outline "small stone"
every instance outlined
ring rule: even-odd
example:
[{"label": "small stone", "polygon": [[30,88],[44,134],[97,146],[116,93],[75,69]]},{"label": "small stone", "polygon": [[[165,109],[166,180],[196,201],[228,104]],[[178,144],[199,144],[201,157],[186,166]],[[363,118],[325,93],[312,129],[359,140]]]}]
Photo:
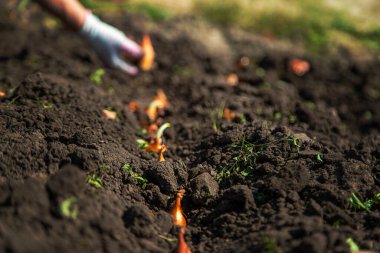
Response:
[{"label": "small stone", "polygon": [[206,172],[199,175],[192,180],[191,181],[192,195],[191,197],[193,202],[198,205],[205,204],[210,200],[216,197],[218,193],[219,187],[218,183],[215,180],[210,174]]},{"label": "small stone", "polygon": [[149,182],[153,183],[159,186],[161,191],[166,194],[172,194],[176,192],[178,188],[178,185],[174,170],[173,165],[170,161],[163,161],[161,162],[157,162],[152,165],[154,166],[149,167],[146,172],[146,176]]},{"label": "small stone", "polygon": [[131,207],[124,213],[123,218],[125,226],[131,230],[136,236],[147,238],[152,237],[155,232],[153,228],[154,228],[154,218],[153,214],[149,209],[149,208],[144,205],[140,204],[136,204]]},{"label": "small stone", "polygon": [[74,165],[69,164],[64,166],[57,172],[48,179],[47,186],[48,190],[56,197],[64,197],[64,198],[76,195],[84,188],[85,184],[85,173],[78,168],[78,167]]},{"label": "small stone", "polygon": [[156,215],[156,223],[160,229],[162,233],[169,233],[169,232],[173,225],[173,219],[172,215],[167,212],[160,210]]},{"label": "small stone", "polygon": [[225,212],[230,210],[241,211],[246,211],[250,209],[256,209],[256,205],[251,190],[245,185],[237,185],[229,188],[224,192],[217,207],[217,212]]},{"label": "small stone", "polygon": [[177,160],[179,161],[174,161],[173,164],[174,172],[176,176],[179,185],[185,185],[188,179],[188,175],[185,163],[181,160]]},{"label": "small stone", "polygon": [[288,197],[289,200],[294,203],[300,200],[300,198],[299,194],[295,191],[290,191],[287,197]]}]

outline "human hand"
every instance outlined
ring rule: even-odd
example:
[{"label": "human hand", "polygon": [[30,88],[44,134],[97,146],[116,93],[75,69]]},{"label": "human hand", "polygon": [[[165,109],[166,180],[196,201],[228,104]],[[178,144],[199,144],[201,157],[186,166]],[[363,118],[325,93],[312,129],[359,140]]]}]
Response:
[{"label": "human hand", "polygon": [[94,15],[89,12],[86,17],[83,27],[79,32],[90,44],[93,47],[104,63],[110,67],[121,70],[130,75],[136,75],[138,72],[138,68],[122,59],[120,55],[125,55],[129,59],[139,59],[144,55],[139,45],[126,37],[124,33],[114,27],[103,22]]}]

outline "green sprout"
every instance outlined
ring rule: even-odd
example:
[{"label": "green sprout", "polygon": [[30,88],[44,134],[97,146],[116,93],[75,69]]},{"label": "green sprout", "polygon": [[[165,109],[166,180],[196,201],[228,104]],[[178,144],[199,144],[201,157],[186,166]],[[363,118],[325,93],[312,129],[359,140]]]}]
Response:
[{"label": "green sprout", "polygon": [[266,236],[262,237],[263,252],[268,253],[282,253],[283,251],[278,245],[275,239],[272,238],[268,236]]},{"label": "green sprout", "polygon": [[95,83],[99,85],[102,84],[102,77],[104,76],[105,72],[105,70],[101,68],[100,68],[96,70],[90,75],[90,80],[95,82]]},{"label": "green sprout", "polygon": [[219,182],[231,176],[233,172],[235,172],[245,177],[249,175],[256,167],[256,163],[258,158],[263,154],[264,144],[259,144],[249,143],[244,136],[240,144],[233,147],[238,149],[238,154],[232,158],[232,162],[223,168],[217,176],[216,179]]},{"label": "green sprout", "polygon": [[212,126],[212,127],[214,131],[214,132],[218,132],[218,128],[217,123],[215,119],[213,119]]},{"label": "green sprout", "polygon": [[340,222],[341,221],[337,220],[333,222],[332,226],[337,229],[340,228]]},{"label": "green sprout", "polygon": [[247,121],[246,117],[243,113],[239,113],[238,115],[239,121],[241,124],[245,124]]},{"label": "green sprout", "polygon": [[316,156],[317,161],[321,163],[323,163],[322,155],[318,153]]},{"label": "green sprout", "polygon": [[192,75],[193,73],[193,69],[187,66],[174,65],[173,68],[173,72],[178,75],[182,77],[188,77]]},{"label": "green sprout", "polygon": [[11,105],[16,103],[16,101],[22,96],[17,96],[15,97],[7,103],[9,104],[7,105]]},{"label": "green sprout", "polygon": [[359,210],[363,210],[370,211],[370,210],[372,206],[372,202],[365,201],[364,203],[357,197],[355,193],[351,193],[351,197],[349,199],[349,204],[351,209]]},{"label": "green sprout", "polygon": [[347,238],[346,242],[349,246],[352,253],[354,251],[359,251],[360,249],[353,239],[350,237],[348,238]]},{"label": "green sprout", "polygon": [[136,143],[140,149],[146,149],[148,145],[148,142],[146,140],[142,139],[138,139],[137,138]]},{"label": "green sprout", "polygon": [[281,120],[282,116],[282,113],[280,112],[275,112],[274,115],[274,119],[277,121]]},{"label": "green sprout", "polygon": [[50,109],[54,108],[54,104],[47,102],[49,101],[43,100],[30,100],[35,104],[36,104],[42,108],[45,109]]},{"label": "green sprout", "polygon": [[222,102],[218,107],[214,109],[210,108],[209,107],[208,114],[212,121],[212,127],[214,131],[215,132],[217,133],[219,131],[218,126],[218,120],[220,120],[223,118],[223,114],[225,106],[225,102]]},{"label": "green sprout", "polygon": [[297,152],[299,152],[301,147],[301,140],[298,138],[293,136],[291,137],[290,137],[287,139],[291,145],[292,145],[296,148]]},{"label": "green sprout", "polygon": [[8,93],[10,94],[13,94],[16,89],[16,87],[12,87],[8,89]]},{"label": "green sprout", "polygon": [[360,210],[371,211],[371,208],[376,204],[380,204],[380,193],[376,194],[372,199],[368,199],[365,201],[364,202],[359,199],[359,197],[357,197],[355,193],[352,192],[350,197],[349,200],[349,204],[350,208],[356,210]]},{"label": "green sprout", "polygon": [[314,110],[316,108],[316,104],[314,102],[310,101],[306,102],[307,109],[308,108],[312,110]]},{"label": "green sprout", "polygon": [[367,112],[366,110],[363,114],[363,118],[368,121],[372,119],[373,117],[373,113],[372,112],[367,110]]},{"label": "green sprout", "polygon": [[42,102],[41,105],[42,108],[45,109],[50,109],[54,107],[55,106],[51,103],[47,102]]},{"label": "green sprout", "polygon": [[60,203],[60,213],[65,217],[70,218],[75,220],[77,218],[78,214],[78,208],[76,204],[77,203],[77,199],[75,197],[71,197],[64,200]]},{"label": "green sprout", "polygon": [[266,70],[262,68],[258,67],[257,69],[256,67],[256,74],[257,76],[262,78],[265,77],[266,73]]},{"label": "green sprout", "polygon": [[171,126],[171,124],[169,123],[164,123],[163,126],[162,124],[158,130],[156,135],[157,139],[161,139],[165,130]]},{"label": "green sprout", "polygon": [[132,177],[136,179],[138,183],[138,185],[140,185],[142,189],[145,189],[148,183],[148,180],[132,170],[132,166],[128,163],[124,163],[121,168],[127,171],[128,171],[131,176]]},{"label": "green sprout", "polygon": [[102,182],[101,178],[96,175],[91,175],[87,177],[87,183],[88,183],[96,188],[102,188],[102,186],[101,182]]},{"label": "green sprout", "polygon": [[293,124],[296,123],[297,120],[297,116],[295,115],[289,115],[288,117],[289,123]]},{"label": "green sprout", "polygon": [[140,129],[137,133],[139,135],[147,135],[148,133],[148,131],[144,128]]}]

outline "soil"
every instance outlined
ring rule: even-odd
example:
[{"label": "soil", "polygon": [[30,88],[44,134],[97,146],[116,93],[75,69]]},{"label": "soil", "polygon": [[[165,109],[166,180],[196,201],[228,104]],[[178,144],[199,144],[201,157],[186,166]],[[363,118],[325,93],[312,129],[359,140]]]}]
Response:
[{"label": "soil", "polygon": [[[182,204],[188,222],[185,239],[192,252],[351,252],[346,239],[352,238],[360,248],[380,252],[380,205],[374,205],[371,211],[353,210],[348,203],[352,192],[364,201],[380,192],[380,58],[356,60],[343,50],[340,56],[312,56],[267,40],[235,30],[215,28],[189,17],[154,24],[139,15],[118,15],[101,17],[137,39],[147,30],[151,36],[157,53],[155,70],[133,78],[108,68],[99,86],[88,77],[102,64],[92,50],[75,34],[62,28],[43,24],[46,17],[37,12],[30,16],[26,24],[4,8],[0,8],[0,88],[8,94],[0,100],[0,252],[172,252],[176,246],[177,231],[169,214],[178,188],[187,189]],[[173,125],[163,134],[169,149],[164,162],[158,162],[157,155],[140,150],[134,141],[142,137],[137,115],[128,109],[128,102],[137,101],[146,106],[158,88],[164,89],[171,104],[162,120]],[[287,62],[296,56],[310,62],[311,70],[301,77],[292,73]],[[248,162],[240,168],[232,167],[243,140],[249,143]],[[121,166],[126,163],[149,181],[145,188]],[[74,200],[70,210],[77,209],[77,217],[70,218],[63,214],[61,204],[69,199]],[[223,106],[241,115],[231,121],[218,116]],[[104,108],[111,108],[118,113],[118,120],[106,120],[101,113]],[[238,74],[239,83],[234,86],[227,85],[226,76],[231,73]],[[90,176],[100,177],[102,186],[98,188],[85,181]],[[242,55],[251,59],[248,66],[236,65]],[[228,168],[230,173],[220,177]]]}]

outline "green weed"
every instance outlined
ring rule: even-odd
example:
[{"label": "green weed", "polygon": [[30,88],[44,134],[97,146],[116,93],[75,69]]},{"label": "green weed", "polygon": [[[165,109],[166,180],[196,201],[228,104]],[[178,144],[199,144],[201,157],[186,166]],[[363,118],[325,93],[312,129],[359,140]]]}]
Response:
[{"label": "green weed", "polygon": [[54,104],[51,103],[45,100],[31,100],[33,103],[37,105],[43,109],[50,109],[54,108]]},{"label": "green weed", "polygon": [[232,147],[239,152],[231,159],[231,163],[224,167],[216,177],[217,182],[220,182],[227,178],[229,178],[234,172],[239,174],[245,177],[247,176],[255,169],[257,160],[262,154],[264,149],[265,144],[256,144],[248,142],[244,136],[240,144]]},{"label": "green weed", "polygon": [[103,80],[102,80],[105,73],[105,70],[101,68],[100,68],[96,70],[90,75],[90,80],[94,82],[98,85],[102,84]]},{"label": "green weed", "polygon": [[265,236],[261,239],[263,247],[263,252],[266,253],[282,253],[283,251],[278,245],[275,239],[272,238],[268,236]]},{"label": "green weed", "polygon": [[353,239],[350,237],[348,239],[347,237],[346,243],[349,245],[351,252],[357,251],[361,250],[360,249]]},{"label": "green weed", "polygon": [[334,221],[332,225],[334,228],[339,229],[340,227],[340,221],[338,220],[336,221]]},{"label": "green weed", "polygon": [[188,77],[192,75],[193,73],[193,69],[191,67],[187,66],[174,65],[172,68],[174,73],[180,76],[181,77]]},{"label": "green weed", "polygon": [[266,74],[266,70],[262,68],[258,67],[257,66],[255,73],[256,71],[256,75],[259,77],[264,78]]},{"label": "green weed", "polygon": [[60,212],[64,217],[70,218],[75,220],[77,218],[78,214],[78,208],[76,204],[77,203],[77,199],[75,197],[71,197],[62,201],[59,206]]},{"label": "green weed", "polygon": [[[225,179],[230,177],[234,172],[240,174],[245,177],[249,175],[256,167],[257,160],[263,153],[265,148],[273,144],[277,144],[283,142],[288,142],[292,149],[291,154],[295,153],[295,152],[299,153],[302,146],[302,142],[301,139],[294,136],[290,136],[275,140],[270,142],[258,144],[259,143],[251,143],[247,141],[244,136],[239,145],[236,145],[232,147],[238,153],[232,158],[230,163],[224,167],[221,170],[216,177],[217,182],[219,183]],[[296,157],[290,155],[286,160],[287,161],[292,160]]]},{"label": "green weed", "polygon": [[16,103],[16,101],[22,96],[17,96],[15,97],[7,103],[9,104],[7,105],[12,105]]},{"label": "green weed", "polygon": [[131,176],[132,177],[136,179],[138,183],[138,185],[140,185],[142,189],[145,189],[148,183],[148,180],[132,170],[132,166],[128,163],[124,163],[121,168],[127,171],[128,171]]},{"label": "green weed", "polygon": [[282,116],[282,113],[280,112],[275,112],[274,115],[274,119],[277,121],[281,120]]},{"label": "green weed", "polygon": [[318,153],[316,156],[316,160],[321,163],[323,163],[322,155]]},{"label": "green weed", "polygon": [[92,186],[96,188],[102,188],[102,181],[100,177],[94,174],[89,176],[88,176],[86,181]]},{"label": "green weed", "polygon": [[10,94],[13,94],[16,89],[16,87],[12,87],[8,89],[8,93]]},{"label": "green weed", "polygon": [[42,104],[41,102],[41,107],[44,109],[50,109],[54,107],[54,105],[52,103],[44,102]]},{"label": "green weed", "polygon": [[301,144],[301,140],[299,138],[292,136],[290,137],[287,138],[287,139],[290,145],[294,147],[295,149],[296,147],[297,153],[300,152],[300,149],[302,145]]},{"label": "green weed", "polygon": [[312,110],[316,109],[316,104],[314,102],[310,101],[308,101],[307,103],[306,101],[306,106],[310,109]]},{"label": "green weed", "polygon": [[354,210],[357,211],[363,210],[367,211],[371,211],[372,207],[375,205],[376,205],[380,204],[380,193],[376,194],[374,197],[363,202],[357,197],[355,193],[352,192],[350,197],[349,200],[349,207]]},{"label": "green weed", "polygon": [[288,117],[289,123],[293,124],[297,122],[297,116],[295,115],[289,115]]},{"label": "green weed", "polygon": [[239,118],[239,122],[242,124],[243,124],[247,123],[247,119],[246,116],[242,113],[240,113],[236,116]]},{"label": "green weed", "polygon": [[208,114],[212,121],[212,127],[215,133],[219,132],[218,120],[219,122],[223,117],[223,113],[225,106],[225,102],[222,102],[220,105],[215,108],[211,109],[210,107],[208,110]]}]

